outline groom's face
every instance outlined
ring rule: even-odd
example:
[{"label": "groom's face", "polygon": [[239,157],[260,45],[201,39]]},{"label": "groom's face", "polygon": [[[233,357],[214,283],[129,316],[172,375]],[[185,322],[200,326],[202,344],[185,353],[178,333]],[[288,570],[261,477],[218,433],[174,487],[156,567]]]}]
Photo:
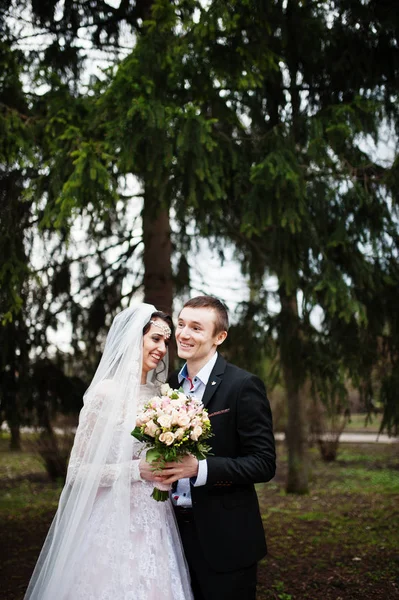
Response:
[{"label": "groom's face", "polygon": [[214,309],[204,307],[198,308],[188,307],[184,307],[179,316],[175,333],[177,342],[178,356],[188,361],[202,362],[205,364],[209,358],[213,355],[216,350],[217,346],[223,342],[227,334],[224,332],[215,333],[216,325],[216,315]]}]

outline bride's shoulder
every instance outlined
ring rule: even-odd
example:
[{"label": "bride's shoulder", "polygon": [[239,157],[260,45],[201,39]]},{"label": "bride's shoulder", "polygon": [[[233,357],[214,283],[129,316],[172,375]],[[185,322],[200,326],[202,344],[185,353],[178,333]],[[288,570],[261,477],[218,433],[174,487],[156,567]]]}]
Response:
[{"label": "bride's shoulder", "polygon": [[107,398],[111,398],[115,393],[117,389],[117,384],[114,380],[110,379],[104,379],[93,386],[93,388],[88,390],[87,394],[86,401],[91,401],[102,402]]},{"label": "bride's shoulder", "polygon": [[105,379],[101,381],[94,387],[93,392],[96,395],[103,395],[103,396],[111,394],[116,391],[117,387],[117,383],[114,380],[110,379]]}]

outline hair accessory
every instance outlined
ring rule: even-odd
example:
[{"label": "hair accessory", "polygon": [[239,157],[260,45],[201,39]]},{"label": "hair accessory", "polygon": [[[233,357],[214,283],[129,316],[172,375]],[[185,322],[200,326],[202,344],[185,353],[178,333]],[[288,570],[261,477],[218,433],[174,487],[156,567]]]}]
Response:
[{"label": "hair accessory", "polygon": [[161,329],[163,334],[166,339],[169,339],[171,335],[171,330],[169,326],[159,321],[150,320],[150,324],[151,324]]}]

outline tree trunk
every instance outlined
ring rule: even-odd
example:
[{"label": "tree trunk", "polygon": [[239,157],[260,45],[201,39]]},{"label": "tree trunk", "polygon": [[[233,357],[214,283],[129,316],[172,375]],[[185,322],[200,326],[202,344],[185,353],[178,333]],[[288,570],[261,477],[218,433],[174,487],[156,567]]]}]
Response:
[{"label": "tree trunk", "polygon": [[20,429],[19,425],[14,425],[10,426],[9,424],[10,432],[10,440],[9,449],[12,451],[20,451],[21,449],[21,442]]},{"label": "tree trunk", "polygon": [[144,259],[144,301],[154,305],[159,310],[172,314],[173,296],[173,290],[171,260],[171,255],[172,249],[170,235],[169,210],[163,207],[154,210],[151,206],[152,202],[145,197],[145,202],[142,214],[143,224]]},{"label": "tree trunk", "polygon": [[306,444],[301,391],[293,384],[292,369],[285,365],[283,367],[285,383],[287,390],[287,425],[286,436],[288,451],[288,472],[286,486],[287,493],[305,494],[309,492],[308,483],[308,469],[306,451]]},{"label": "tree trunk", "polygon": [[286,441],[288,449],[288,473],[286,485],[287,493],[303,494],[308,493],[308,472],[303,400],[301,389],[301,376],[303,372],[301,365],[302,359],[300,335],[299,329],[297,300],[295,294],[288,294],[280,288],[281,314],[281,323],[280,338],[281,358],[287,398],[287,418]]},{"label": "tree trunk", "polygon": [[[142,213],[144,251],[144,301],[154,305],[157,309],[172,315],[173,307],[173,285],[171,261],[172,247],[170,233],[169,211],[166,207],[160,206],[154,197],[154,193],[146,191],[144,197],[144,205]],[[174,342],[169,345],[169,356],[170,364],[174,365],[175,353]]]},{"label": "tree trunk", "polygon": [[4,392],[5,394],[5,402],[6,406],[5,415],[6,421],[10,431],[10,438],[9,449],[12,451],[21,451],[20,419],[19,398],[17,387],[18,385],[15,374],[15,369],[11,369],[8,374],[10,376],[6,379]]}]

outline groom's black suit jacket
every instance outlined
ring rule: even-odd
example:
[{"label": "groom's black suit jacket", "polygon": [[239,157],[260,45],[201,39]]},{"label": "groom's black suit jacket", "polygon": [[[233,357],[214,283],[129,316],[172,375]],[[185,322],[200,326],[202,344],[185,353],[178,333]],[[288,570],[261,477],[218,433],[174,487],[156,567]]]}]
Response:
[{"label": "groom's black suit jacket", "polygon": [[[229,363],[220,354],[212,371],[202,400],[208,411],[214,435],[208,441],[212,448],[212,456],[207,456],[208,474],[206,485],[197,487],[191,486],[194,518],[204,553],[211,567],[217,571],[224,572],[242,569],[260,560],[267,552],[265,537],[254,484],[271,480],[275,473],[275,449],[271,411],[263,382],[257,377]],[[169,382],[174,389],[179,387],[177,373],[171,376]]]}]

